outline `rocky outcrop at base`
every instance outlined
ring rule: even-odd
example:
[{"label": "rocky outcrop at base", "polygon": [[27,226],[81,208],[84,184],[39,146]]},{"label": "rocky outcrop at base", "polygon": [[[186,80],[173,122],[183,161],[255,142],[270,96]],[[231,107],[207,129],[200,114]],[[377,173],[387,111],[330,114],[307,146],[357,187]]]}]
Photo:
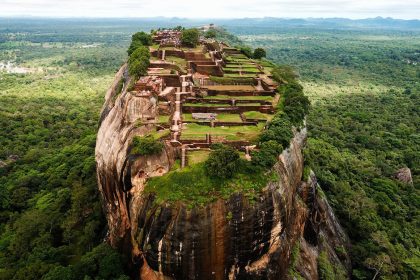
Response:
[{"label": "rocky outcrop at base", "polygon": [[398,170],[395,174],[395,178],[399,180],[399,181],[403,183],[412,185],[413,183],[412,175],[411,170],[407,167],[406,167]]}]

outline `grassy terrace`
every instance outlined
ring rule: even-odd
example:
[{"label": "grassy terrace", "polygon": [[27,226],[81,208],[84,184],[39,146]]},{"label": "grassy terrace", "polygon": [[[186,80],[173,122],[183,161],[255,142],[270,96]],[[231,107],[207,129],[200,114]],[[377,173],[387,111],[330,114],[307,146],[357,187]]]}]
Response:
[{"label": "grassy terrace", "polygon": [[202,45],[197,45],[197,47],[193,48],[185,47],[180,48],[185,51],[199,52],[203,52],[204,46]]},{"label": "grassy terrace", "polygon": [[198,163],[203,162],[207,159],[211,151],[206,149],[199,149],[201,150],[193,151],[188,151],[187,153],[187,157],[188,165],[190,165],[190,166]]},{"label": "grassy terrace", "polygon": [[198,46],[194,48],[184,47],[179,48],[173,47],[159,47],[160,50],[179,50],[177,51],[181,50],[186,51],[198,52],[203,51],[203,46],[201,45],[196,45]]},{"label": "grassy terrace", "polygon": [[227,122],[242,122],[242,119],[241,119],[239,114],[218,114],[216,118],[216,121]]},{"label": "grassy terrace", "polygon": [[154,139],[159,139],[164,138],[170,135],[170,131],[169,129],[165,129],[163,130],[155,131],[149,134],[149,135],[153,136]]},{"label": "grassy terrace", "polygon": [[228,104],[222,104],[206,103],[184,103],[183,106],[194,107],[229,107],[232,105]]},{"label": "grassy terrace", "polygon": [[248,106],[259,106],[262,104],[258,103],[239,103],[235,105],[241,107]]},{"label": "grassy terrace", "polygon": [[224,77],[231,78],[251,78],[256,77],[256,74],[247,74],[243,73],[245,74],[224,74]]},{"label": "grassy terrace", "polygon": [[185,59],[173,56],[166,56],[165,59],[166,61],[171,62],[175,64],[181,68],[182,69],[186,70],[187,68],[187,63]]},{"label": "grassy terrace", "polygon": [[225,73],[230,73],[234,71],[244,71],[254,73],[258,73],[262,72],[258,69],[256,62],[252,60],[242,54],[234,54],[226,57],[226,64],[228,64],[224,67]]},{"label": "grassy terrace", "polygon": [[216,85],[214,86],[209,86],[205,87],[209,90],[218,91],[254,91],[256,90],[254,86],[250,85]]},{"label": "grassy terrace", "polygon": [[[183,106],[188,107],[232,107],[232,105],[230,104],[224,104],[206,103],[184,103]],[[261,104],[259,103],[253,102],[255,103],[237,103],[235,106],[241,107],[246,106],[261,106]]]},{"label": "grassy terrace", "polygon": [[217,95],[213,96],[206,96],[202,98],[205,99],[212,99],[229,100],[255,100],[272,101],[274,98],[271,96],[236,96],[220,95]]},{"label": "grassy terrace", "polygon": [[158,118],[158,122],[161,123],[169,123],[170,116],[168,115],[159,115]]},{"label": "grassy terrace", "polygon": [[192,118],[192,114],[184,113],[183,115],[182,113],[182,118],[184,122],[202,122],[204,121],[194,119]]},{"label": "grassy terrace", "polygon": [[249,60],[249,58],[243,54],[231,54],[227,57],[229,58],[230,57],[236,59],[245,59]]},{"label": "grassy terrace", "polygon": [[222,68],[225,70],[231,70],[238,69],[236,70],[245,69],[258,69],[255,65],[251,64],[244,64],[240,63],[242,64],[227,64]]},{"label": "grassy terrace", "polygon": [[149,75],[158,74],[169,74],[172,72],[168,69],[155,69],[152,71],[148,71]]},{"label": "grassy terrace", "polygon": [[[187,158],[188,164],[189,166],[193,165],[206,161],[209,156],[211,152],[211,150],[209,149],[201,149],[197,150],[191,150],[187,152]],[[243,152],[239,152],[240,157],[243,159],[245,159],[245,153]]]},{"label": "grassy terrace", "polygon": [[243,114],[246,119],[257,119],[266,120],[270,120],[272,119],[274,115],[262,113],[257,111],[247,111],[249,112],[244,112]]},{"label": "grassy terrace", "polygon": [[264,128],[264,124],[259,124],[256,126],[242,126],[220,127],[211,127],[194,123],[184,124],[181,136],[181,140],[195,139],[194,140],[204,139],[206,134],[209,133],[215,137],[221,137],[228,141],[236,141],[243,140],[252,142],[256,141],[258,136]]},{"label": "grassy terrace", "polygon": [[225,66],[225,68],[235,68],[242,67],[253,68],[257,68],[255,63],[249,62],[251,63],[238,63],[228,62]]},{"label": "grassy terrace", "polygon": [[236,62],[241,64],[248,63],[252,63],[253,61],[245,57],[246,58],[238,58],[228,57],[227,58],[226,57],[227,63]]},{"label": "grassy terrace", "polygon": [[[225,122],[242,122],[241,118],[240,118],[239,114],[217,114],[217,116],[216,121]],[[183,121],[188,122],[202,122],[204,121],[197,120],[192,118],[192,114],[183,114]]]},{"label": "grassy terrace", "polygon": [[264,67],[263,72],[264,70],[264,74],[269,75],[271,75],[272,68],[270,67]]},{"label": "grassy terrace", "polygon": [[258,73],[262,72],[257,68],[255,67],[226,67],[222,69],[225,71],[225,75],[226,73],[239,72]]},{"label": "grassy terrace", "polygon": [[160,50],[180,50],[174,47],[159,47]]},{"label": "grassy terrace", "polygon": [[247,76],[230,77],[225,75],[224,77],[210,76],[210,80],[226,86],[229,85],[237,85],[239,84],[244,85],[248,85],[252,86],[254,82],[254,79],[255,75],[246,77]]},{"label": "grassy terrace", "polygon": [[[267,174],[262,171],[256,171],[249,163],[242,160],[234,177],[226,180],[215,178],[211,178],[205,173],[204,163],[198,163],[180,170],[174,171],[164,175],[165,176],[151,178],[145,188],[145,193],[156,193],[157,203],[161,203],[165,200],[172,201],[180,201],[187,204],[191,208],[195,206],[203,206],[220,198],[228,199],[232,194],[240,192],[250,199],[256,199],[260,191],[266,186],[268,182],[277,180],[276,176],[272,173]],[[204,152],[197,157],[202,159],[206,156]]]}]

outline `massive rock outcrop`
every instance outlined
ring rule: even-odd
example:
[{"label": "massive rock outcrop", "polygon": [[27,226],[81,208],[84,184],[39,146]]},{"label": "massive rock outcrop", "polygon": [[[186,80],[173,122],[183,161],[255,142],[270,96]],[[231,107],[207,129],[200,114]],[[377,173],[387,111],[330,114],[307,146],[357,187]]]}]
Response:
[{"label": "massive rock outcrop", "polygon": [[304,167],[303,150],[306,138],[306,129],[296,132],[289,148],[283,151],[274,167],[279,179],[267,185],[257,200],[251,201],[242,194],[234,194],[227,200],[219,200],[205,207],[189,209],[181,203],[173,204],[157,204],[153,195],[143,193],[146,175],[157,176],[168,172],[178,151],[167,145],[160,155],[145,157],[135,157],[129,154],[129,145],[134,135],[144,135],[150,132],[155,125],[149,121],[157,114],[156,104],[150,98],[127,92],[128,76],[122,91],[118,93],[118,83],[126,74],[126,65],[117,74],[115,82],[106,95],[97,141],[96,154],[98,181],[109,228],[109,243],[131,257],[131,266],[134,278],[149,279],[291,279],[297,274],[307,279],[318,279],[318,257],[322,251],[331,263],[347,273],[351,265],[346,252],[348,240],[326,200],[320,191],[313,172],[302,181]]}]

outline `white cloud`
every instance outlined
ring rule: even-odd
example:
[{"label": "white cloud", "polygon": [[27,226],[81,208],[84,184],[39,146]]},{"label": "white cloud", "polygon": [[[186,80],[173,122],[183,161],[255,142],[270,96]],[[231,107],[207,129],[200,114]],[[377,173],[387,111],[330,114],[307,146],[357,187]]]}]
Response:
[{"label": "white cloud", "polygon": [[254,17],[337,17],[364,18],[378,16],[400,18],[419,18],[420,12],[420,0],[414,0],[398,0],[318,0],[190,0],[122,0],[118,1],[112,0],[0,0],[0,16],[14,16],[23,15],[57,17],[152,17],[157,16],[199,18],[231,18]]}]

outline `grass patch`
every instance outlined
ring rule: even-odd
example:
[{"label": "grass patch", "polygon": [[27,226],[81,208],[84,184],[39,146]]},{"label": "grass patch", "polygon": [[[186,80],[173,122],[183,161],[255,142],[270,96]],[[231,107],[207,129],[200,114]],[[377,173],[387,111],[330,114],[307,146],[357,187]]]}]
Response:
[{"label": "grass patch", "polygon": [[170,74],[171,72],[171,70],[167,69],[153,69],[153,71],[148,71],[149,75],[158,74]]},{"label": "grass patch", "polygon": [[270,120],[272,119],[274,115],[262,113],[257,111],[247,111],[249,112],[244,112],[243,115],[244,115],[246,119],[257,119],[266,120]]},{"label": "grass patch", "polygon": [[150,48],[155,50],[159,49],[160,45],[161,44],[156,44],[158,43],[151,45]]},{"label": "grass patch", "polygon": [[203,45],[198,45],[194,48],[184,47],[180,48],[185,51],[198,52],[203,52]]},{"label": "grass patch", "polygon": [[228,104],[222,104],[206,103],[184,103],[183,106],[194,107],[229,107],[232,105]]},{"label": "grass patch", "polygon": [[229,57],[225,60],[227,60],[229,64],[229,62],[240,63],[250,63],[253,62],[249,59],[245,57],[246,58],[238,57],[234,57],[236,58],[230,57]]},{"label": "grass patch", "polygon": [[262,172],[257,172],[246,162],[242,160],[240,163],[240,171],[235,174],[233,178],[223,180],[209,177],[205,172],[204,163],[199,163],[185,168],[181,170],[169,172],[163,176],[149,179],[145,188],[145,193],[156,193],[157,203],[161,203],[164,201],[173,202],[180,201],[186,204],[191,208],[195,206],[202,206],[215,201],[219,198],[226,199],[234,193],[243,193],[248,199],[253,200],[257,198],[260,191],[266,186],[268,182],[278,179],[272,173],[268,176]]},{"label": "grass patch", "polygon": [[185,59],[173,56],[166,56],[165,59],[165,61],[172,62],[182,69],[185,70],[186,70],[187,66],[187,63]]},{"label": "grass patch", "polygon": [[235,59],[247,59],[248,61],[248,57],[243,54],[232,54],[229,56]]},{"label": "grass patch", "polygon": [[170,130],[168,129],[162,129],[164,130],[155,131],[149,134],[155,139],[160,139],[168,136],[169,134],[170,136]]},{"label": "grass patch", "polygon": [[207,86],[208,91],[209,90],[218,91],[254,91],[256,90],[254,86],[252,85],[216,85],[214,86]]},{"label": "grass patch", "polygon": [[251,78],[256,76],[256,74],[241,74],[243,75],[237,74],[224,74],[224,77],[229,78]]},{"label": "grass patch", "polygon": [[211,151],[209,150],[198,150],[196,151],[188,151],[187,154],[188,165],[194,165],[206,161]]},{"label": "grass patch", "polygon": [[169,46],[159,46],[159,49],[162,50],[179,50],[177,48]]},{"label": "grass patch", "polygon": [[230,100],[255,100],[268,101],[272,101],[274,97],[270,96],[235,96],[221,95],[217,95],[215,96],[206,96],[202,98],[205,99],[211,99]]},{"label": "grass patch", "polygon": [[224,72],[229,73],[239,72],[252,73],[259,73],[261,72],[258,68],[254,67],[244,67],[228,68],[224,67],[226,68],[223,68]]},{"label": "grass patch", "polygon": [[226,63],[225,67],[223,68],[237,68],[244,67],[249,68],[247,67],[252,68],[256,68],[256,64],[252,63],[241,63],[235,62],[237,63]]},{"label": "grass patch", "polygon": [[223,85],[231,85],[235,84],[248,85],[253,85],[254,81],[255,80],[251,78],[254,76],[250,77],[244,76],[240,76],[230,77],[226,75],[228,75],[227,73],[224,77],[210,76],[210,80]]},{"label": "grass patch", "polygon": [[192,114],[191,114],[186,113],[182,114],[182,117],[183,121],[188,122],[199,122],[199,120],[194,119],[192,116]]},{"label": "grass patch", "polygon": [[256,126],[242,126],[220,127],[212,127],[192,123],[185,125],[182,131],[181,139],[203,139],[208,132],[215,137],[222,137],[226,140],[237,141],[242,140],[251,142],[256,141],[264,126],[264,124],[259,124]]},{"label": "grass patch", "polygon": [[201,133],[202,134],[194,134],[190,133],[188,134],[182,134],[180,138],[182,140],[205,140],[205,134]]},{"label": "grass patch", "polygon": [[[243,122],[238,114],[217,114],[217,116],[216,121],[229,122]],[[192,115],[193,114],[183,114],[183,121],[188,122],[210,122],[206,120],[198,120],[193,118]]]},{"label": "grass patch", "polygon": [[168,115],[159,115],[158,118],[158,122],[161,123],[169,123],[170,116]]},{"label": "grass patch", "polygon": [[226,60],[229,62],[247,62],[249,63],[253,61],[244,55],[242,54],[233,54],[228,56],[227,55]]},{"label": "grass patch", "polygon": [[258,103],[239,103],[235,105],[238,106],[243,107],[250,106],[259,106],[262,104]]},{"label": "grass patch", "polygon": [[276,65],[272,64],[274,63],[266,59],[264,59],[259,62],[261,66],[266,67],[273,67]]},{"label": "grass patch", "polygon": [[216,121],[227,122],[242,122],[241,118],[240,118],[239,114],[217,114]]}]

